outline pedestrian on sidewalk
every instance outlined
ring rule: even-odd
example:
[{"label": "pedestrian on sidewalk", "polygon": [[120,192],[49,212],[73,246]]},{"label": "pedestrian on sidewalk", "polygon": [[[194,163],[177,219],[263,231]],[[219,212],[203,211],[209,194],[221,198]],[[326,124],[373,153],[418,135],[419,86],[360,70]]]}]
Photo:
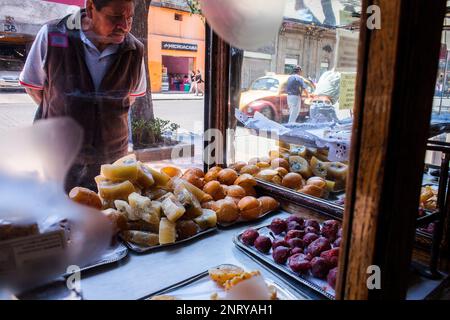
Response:
[{"label": "pedestrian on sidewalk", "polygon": [[195,92],[196,94],[197,90],[197,84],[195,78],[196,80],[196,74],[194,70],[192,70],[190,76],[190,83],[191,85],[189,93],[193,93]]},{"label": "pedestrian on sidewalk", "polygon": [[40,30],[32,46],[20,78],[21,84],[25,87],[27,92],[39,106],[35,120],[59,117],[71,117],[82,127],[84,134],[81,150],[66,177],[65,188],[68,193],[74,186],[82,186],[95,191],[97,187],[94,178],[99,173],[101,164],[111,163],[128,153],[129,124],[128,114],[137,97],[144,96],[147,88],[144,58],[144,45],[130,33],[135,9],[134,0],[86,0],[86,9],[81,9],[77,13],[46,24]]},{"label": "pedestrian on sidewalk", "polygon": [[302,69],[300,66],[296,66],[293,71],[292,75],[288,78],[287,87],[287,95],[288,93],[287,100],[289,109],[289,113],[290,113],[288,122],[291,123],[297,122],[296,121],[300,112],[302,102],[301,95],[303,91],[306,86],[301,76]]},{"label": "pedestrian on sidewalk", "polygon": [[196,96],[198,96],[200,92],[203,97],[204,93],[204,86],[203,84],[204,82],[202,78],[201,71],[199,70],[198,69],[195,78],[196,85],[197,89],[196,92]]}]

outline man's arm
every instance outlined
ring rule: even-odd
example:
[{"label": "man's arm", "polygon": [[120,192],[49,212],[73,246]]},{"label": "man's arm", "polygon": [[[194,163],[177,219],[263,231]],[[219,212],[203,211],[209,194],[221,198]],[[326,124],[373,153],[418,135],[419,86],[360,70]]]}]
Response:
[{"label": "man's arm", "polygon": [[25,89],[27,93],[33,100],[37,105],[40,105],[43,99],[43,91],[41,90],[28,88],[26,87]]}]

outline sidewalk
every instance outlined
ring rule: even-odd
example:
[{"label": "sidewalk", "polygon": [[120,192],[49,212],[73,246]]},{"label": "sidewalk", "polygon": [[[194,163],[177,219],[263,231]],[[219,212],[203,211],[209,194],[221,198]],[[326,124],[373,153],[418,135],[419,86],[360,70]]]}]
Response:
[{"label": "sidewalk", "polygon": [[156,93],[152,93],[152,98],[154,101],[161,100],[203,100],[205,96],[199,95],[201,96],[196,96],[195,94],[185,93],[181,93],[178,91],[174,92]]}]

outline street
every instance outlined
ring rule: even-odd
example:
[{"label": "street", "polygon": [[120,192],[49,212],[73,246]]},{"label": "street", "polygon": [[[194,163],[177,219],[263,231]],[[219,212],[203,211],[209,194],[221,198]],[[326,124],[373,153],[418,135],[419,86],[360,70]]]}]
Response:
[{"label": "street", "polygon": [[[196,162],[201,161],[199,157],[203,146],[202,136],[203,132],[204,112],[204,100],[191,96],[159,94],[153,95],[154,111],[155,117],[171,121],[180,125],[180,138],[195,143]],[[24,93],[20,93],[0,92],[0,134],[15,128],[31,125],[34,117],[36,106],[29,96]],[[246,161],[253,157],[266,155],[270,149],[275,147],[275,141],[268,139],[254,136],[249,134],[248,130],[238,126],[235,135],[235,142],[234,146],[235,150],[236,161],[242,160]],[[192,136],[188,133],[196,133]],[[178,100],[168,100],[172,98]],[[183,160],[177,164],[182,164]]]},{"label": "street", "polygon": [[[204,100],[193,96],[160,94],[155,94],[153,98],[155,117],[171,121],[180,125],[179,138],[185,141],[190,142],[195,144],[195,163],[201,162],[201,157],[203,145],[202,141],[204,114],[203,110],[204,106]],[[32,124],[36,106],[29,96],[24,93],[18,93],[0,92],[0,134],[8,131],[14,128],[28,126]],[[234,157],[235,161],[247,161],[253,157],[259,157],[267,155],[268,151],[276,147],[274,140],[269,139],[252,135],[245,128],[237,127],[234,138],[234,152],[229,149],[229,155],[234,153]],[[450,99],[443,99],[442,104],[441,111],[446,112],[450,109]],[[442,100],[435,98],[433,103],[434,111],[438,111]],[[177,164],[182,165],[185,161],[180,159]]]},{"label": "street", "polygon": [[[182,131],[196,132],[203,131],[203,99],[191,100],[158,100],[154,99],[154,113],[156,117],[171,121],[180,125]],[[0,132],[4,132],[12,128],[30,125],[32,124],[36,106],[29,96],[24,93],[20,93],[0,92]]]}]

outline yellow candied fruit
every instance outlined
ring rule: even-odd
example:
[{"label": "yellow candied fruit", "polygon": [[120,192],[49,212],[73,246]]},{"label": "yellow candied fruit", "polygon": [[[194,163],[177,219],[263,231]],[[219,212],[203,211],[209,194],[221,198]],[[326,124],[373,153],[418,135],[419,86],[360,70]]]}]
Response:
[{"label": "yellow candied fruit", "polygon": [[261,272],[257,271],[252,271],[254,272],[245,272],[225,282],[224,286],[225,290],[229,290],[234,286],[241,282],[249,279],[255,276],[259,276]]},{"label": "yellow candied fruit", "polygon": [[241,275],[244,271],[243,269],[235,266],[228,265],[224,265],[217,268],[211,269],[209,270],[209,274],[210,278],[220,286],[224,286],[225,282],[234,278]]}]

